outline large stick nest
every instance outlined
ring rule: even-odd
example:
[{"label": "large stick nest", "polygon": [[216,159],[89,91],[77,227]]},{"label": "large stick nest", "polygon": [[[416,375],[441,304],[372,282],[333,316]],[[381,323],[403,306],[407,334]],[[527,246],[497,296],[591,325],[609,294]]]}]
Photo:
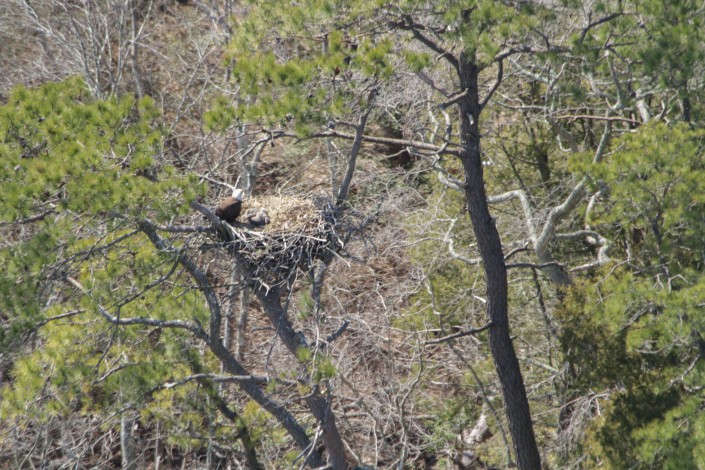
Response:
[{"label": "large stick nest", "polygon": [[244,215],[250,211],[255,212],[261,209],[268,214],[269,222],[261,227],[253,229],[262,234],[279,234],[283,235],[305,231],[314,231],[320,230],[325,218],[321,209],[325,209],[326,201],[322,200],[316,203],[312,200],[288,196],[265,196],[261,197],[249,198],[243,203],[243,214],[234,226],[238,228],[253,228],[244,219]]},{"label": "large stick nest", "polygon": [[[343,243],[337,232],[336,209],[329,201],[323,198],[307,199],[288,196],[267,196],[246,199],[243,203],[242,215],[231,225],[223,224],[227,229],[229,242],[227,246],[240,262],[244,264],[249,275],[267,284],[284,282],[299,270],[306,272],[310,270],[316,259],[324,259],[342,247]],[[247,215],[263,211],[267,214],[268,222],[260,227],[247,222]]]}]

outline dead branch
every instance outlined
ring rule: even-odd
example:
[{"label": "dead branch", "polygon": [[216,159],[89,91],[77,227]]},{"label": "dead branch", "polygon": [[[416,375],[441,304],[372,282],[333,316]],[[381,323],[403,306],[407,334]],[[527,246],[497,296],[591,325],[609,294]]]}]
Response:
[{"label": "dead branch", "polygon": [[490,322],[479,328],[473,328],[461,331],[441,338],[432,340],[428,340],[424,342],[425,345],[438,344],[446,342],[462,337],[470,335],[478,334],[488,329],[494,325]]}]

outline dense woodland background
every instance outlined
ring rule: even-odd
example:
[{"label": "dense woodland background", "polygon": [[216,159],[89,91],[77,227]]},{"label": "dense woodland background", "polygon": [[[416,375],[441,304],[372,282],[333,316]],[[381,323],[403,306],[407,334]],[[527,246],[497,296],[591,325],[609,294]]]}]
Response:
[{"label": "dense woodland background", "polygon": [[[205,0],[5,0],[0,3],[0,463],[2,468],[389,468],[705,468],[705,315],[705,6],[700,0],[305,1],[289,2]],[[291,222],[271,245],[245,245],[208,210],[230,192],[228,185],[244,188],[250,202],[270,200]],[[296,228],[302,213],[321,221],[314,235]],[[263,249],[273,264],[253,262]]]}]

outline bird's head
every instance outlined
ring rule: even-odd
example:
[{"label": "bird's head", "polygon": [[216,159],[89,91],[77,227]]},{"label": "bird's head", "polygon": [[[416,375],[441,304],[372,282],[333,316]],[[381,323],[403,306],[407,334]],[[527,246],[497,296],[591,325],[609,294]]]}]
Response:
[{"label": "bird's head", "polygon": [[234,189],[232,195],[233,199],[234,198],[238,201],[242,202],[244,195],[244,194],[243,190],[239,189]]}]

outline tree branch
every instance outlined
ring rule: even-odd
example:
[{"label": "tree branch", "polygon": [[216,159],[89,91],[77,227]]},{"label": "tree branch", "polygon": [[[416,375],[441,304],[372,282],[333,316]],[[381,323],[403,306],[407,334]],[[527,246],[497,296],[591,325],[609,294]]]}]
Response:
[{"label": "tree branch", "polygon": [[447,90],[436,84],[437,83],[422,71],[418,71],[420,72],[416,72],[416,76],[422,81],[428,85],[433,89],[440,93],[447,98],[451,96],[451,93],[447,91]]},{"label": "tree branch", "polygon": [[536,223],[534,219],[534,212],[527,194],[522,189],[517,189],[498,195],[488,197],[487,200],[489,204],[496,204],[506,202],[515,198],[519,199],[524,215],[526,225],[530,240],[535,249],[538,237],[537,232]]},{"label": "tree branch", "polygon": [[[187,328],[206,343],[215,356],[220,360],[226,371],[236,376],[243,376],[250,375],[229,350],[225,348],[220,338],[221,314],[220,304],[216,294],[205,275],[186,254],[171,247],[156,233],[156,227],[152,222],[145,219],[137,224],[145,233],[156,248],[162,252],[176,257],[179,262],[196,282],[200,289],[204,293],[210,312],[210,336],[196,321],[196,327]],[[240,381],[240,386],[245,393],[277,419],[292,437],[298,446],[302,449],[308,449],[311,443],[305,431],[288,409],[282,404],[275,401],[264,393],[255,383],[248,381]],[[207,208],[196,202],[190,205],[208,217],[217,228],[222,229],[224,224]],[[317,467],[323,464],[322,458],[318,452],[312,452],[305,463],[312,466]],[[155,326],[180,327],[185,328],[184,322],[166,322],[159,324],[147,323]],[[146,319],[153,322],[156,320]]]},{"label": "tree branch", "polygon": [[503,71],[504,73],[503,64],[503,59],[497,60],[498,69],[496,78],[487,95],[482,101],[480,105],[480,111],[485,108],[486,105],[489,101],[501,83],[503,79]]},{"label": "tree branch", "polygon": [[164,383],[155,388],[154,390],[163,389],[171,389],[193,381],[200,381],[206,379],[216,383],[232,383],[249,382],[264,385],[271,383],[269,379],[265,377],[249,375],[223,375],[207,373],[199,373],[188,376],[176,381]]},{"label": "tree branch", "polygon": [[405,14],[402,17],[403,22],[397,22],[392,24],[392,28],[398,28],[404,30],[411,31],[415,39],[417,40],[433,51],[437,53],[439,57],[444,59],[457,70],[459,70],[459,61],[451,52],[446,50],[437,43],[426,36],[420,31],[426,29],[425,26],[415,23],[411,15]]},{"label": "tree branch", "polygon": [[488,329],[494,325],[490,322],[481,327],[464,330],[438,339],[430,340],[424,342],[425,345],[437,344],[442,343],[466,336],[480,333]]},{"label": "tree branch", "polygon": [[444,237],[444,242],[448,244],[449,255],[450,254],[452,258],[462,261],[469,265],[477,265],[482,262],[482,258],[469,258],[456,252],[454,248],[454,240],[450,235],[452,230],[457,222],[457,219],[453,219]]},{"label": "tree branch", "polygon": [[[366,142],[409,147],[434,153],[444,153],[458,156],[458,152],[454,150],[445,150],[440,146],[412,140],[370,136],[366,135],[362,137],[362,142]],[[332,130],[310,134],[309,138],[326,138],[335,137],[353,141],[357,138],[355,134],[348,134]],[[293,134],[286,134],[286,136],[296,138],[297,136]],[[457,146],[451,143],[450,146]]]},{"label": "tree branch", "polygon": [[579,44],[582,44],[589,30],[599,25],[607,22],[622,15],[622,12],[616,12],[608,15],[588,24],[581,32],[578,41]]},{"label": "tree branch", "polygon": [[[124,326],[133,325],[145,325],[166,328],[173,328],[184,329],[191,332],[199,337],[207,336],[204,330],[196,322],[192,323],[179,320],[161,320],[144,317],[121,318],[114,316],[104,307],[96,302],[97,311],[109,322],[114,325]],[[82,293],[88,296],[88,292],[80,282],[71,277],[67,277],[67,281]]]},{"label": "tree branch", "polygon": [[347,199],[347,196],[354,172],[356,164],[356,159],[360,150],[364,136],[364,132],[369,114],[371,113],[377,92],[377,88],[373,88],[368,94],[365,112],[360,117],[358,123],[355,129],[355,134],[349,158],[345,176],[341,184],[339,192],[336,199],[336,205],[339,206]]},{"label": "tree branch", "polygon": [[557,267],[561,267],[563,265],[557,262],[554,261],[546,263],[541,264],[529,263],[517,263],[507,264],[506,269],[521,268],[542,269],[553,266]]},{"label": "tree branch", "polygon": [[563,116],[552,116],[551,120],[552,119],[559,120],[576,120],[581,119],[601,121],[623,122],[631,124],[642,124],[642,122],[637,120],[632,119],[618,116],[608,116],[586,115],[565,115]]},{"label": "tree branch", "polygon": [[464,192],[464,184],[461,180],[451,177],[445,169],[441,167],[438,161],[436,161],[432,164],[432,168],[436,170],[439,182],[445,186],[449,188],[460,192]]},{"label": "tree branch", "polygon": [[[300,348],[310,349],[304,334],[296,331],[288,317],[285,309],[280,300],[282,287],[267,288],[262,284],[255,280],[256,285],[253,290],[260,301],[267,316],[274,327],[281,341],[294,357],[299,357]],[[320,424],[326,449],[333,468],[347,468],[344,445],[337,426],[335,416],[331,408],[330,399],[323,398],[318,384],[314,384],[309,394],[304,397],[309,410]]]},{"label": "tree branch", "polygon": [[220,303],[216,293],[206,276],[191,259],[182,252],[166,244],[164,240],[156,233],[157,228],[150,220],[144,219],[138,222],[138,226],[147,236],[156,248],[162,252],[174,256],[196,282],[199,288],[203,293],[209,308],[210,314],[210,320],[209,331],[210,341],[220,341],[221,313]]},{"label": "tree branch", "polygon": [[439,109],[445,109],[455,104],[468,96],[468,90],[464,90],[461,92],[448,97],[448,100],[438,105]]},{"label": "tree branch", "polygon": [[[586,192],[585,189],[588,178],[583,178],[574,188],[566,198],[563,203],[555,207],[550,211],[541,233],[537,238],[535,248],[539,257],[547,253],[549,244],[560,221],[573,211]],[[599,163],[602,159],[608,143],[611,130],[610,122],[608,121],[593,158],[593,163]]]},{"label": "tree branch", "polygon": [[326,343],[330,343],[334,341],[343,334],[348,327],[350,323],[349,319],[344,321],[340,327],[333,333],[326,337]]},{"label": "tree branch", "polygon": [[0,227],[11,225],[22,225],[31,223],[42,220],[51,214],[55,213],[55,208],[51,208],[38,214],[22,219],[11,222],[5,222],[7,221],[0,222]]}]

